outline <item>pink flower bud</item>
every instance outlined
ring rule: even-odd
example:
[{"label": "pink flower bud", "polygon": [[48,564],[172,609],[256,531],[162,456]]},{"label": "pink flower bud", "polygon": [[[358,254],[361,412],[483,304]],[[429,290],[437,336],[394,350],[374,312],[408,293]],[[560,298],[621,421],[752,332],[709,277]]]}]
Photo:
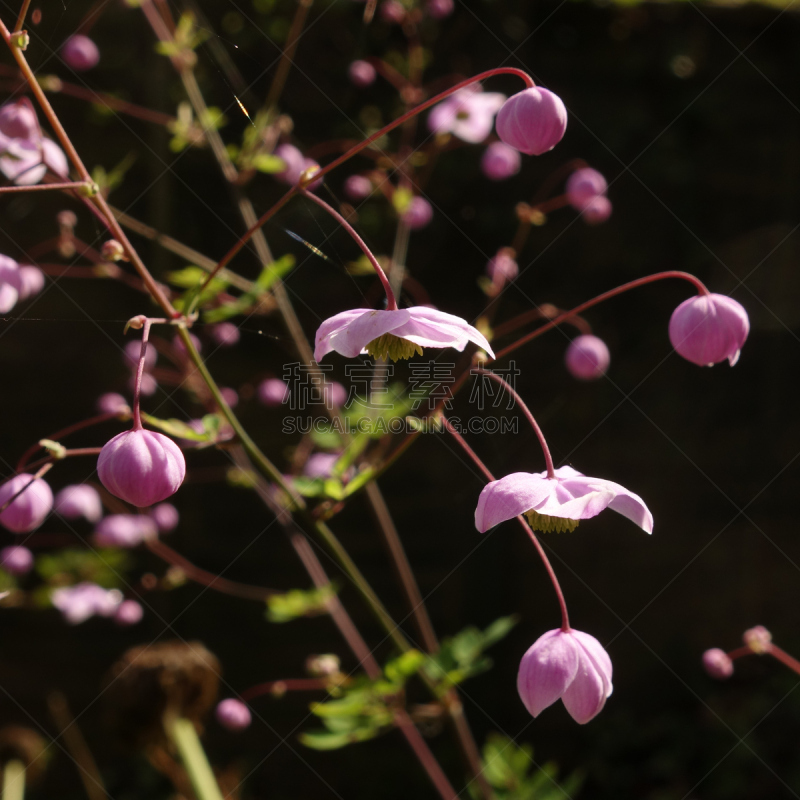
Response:
[{"label": "pink flower bud", "polygon": [[4,483],[0,487],[0,509],[18,492],[22,492],[0,514],[0,524],[13,533],[26,533],[34,530],[39,527],[50,512],[53,505],[53,494],[48,484],[41,478],[34,479],[32,475],[25,473],[20,473]]},{"label": "pink flower bud", "polygon": [[347,389],[339,382],[334,381],[326,384],[323,388],[323,396],[327,404],[340,407],[345,405],[349,396]]},{"label": "pink flower bud", "polygon": [[234,408],[238,405],[239,399],[239,395],[233,388],[227,387],[220,387],[220,394],[230,408]]},{"label": "pink flower bud", "polygon": [[528,711],[535,717],[560,698],[573,719],[580,724],[585,724],[601,711],[607,698],[612,692],[612,666],[609,656],[596,639],[588,634],[574,630],[565,631],[558,629],[546,633],[538,639],[524,655],[520,663],[517,686],[520,696]]},{"label": "pink flower bud", "polygon": [[157,526],[159,531],[164,532],[172,531],[178,524],[180,519],[178,510],[171,503],[160,503],[150,510],[150,514]]},{"label": "pink flower bud", "polygon": [[[154,376],[148,372],[143,372],[140,387],[140,392],[142,396],[152,396],[157,391],[158,385]],[[132,392],[135,390],[136,378],[135,371],[127,383]]]},{"label": "pink flower bud", "polygon": [[136,624],[143,618],[143,609],[140,603],[132,599],[128,599],[121,602],[114,615],[114,621],[117,625],[124,626],[128,626]]},{"label": "pink flower bud", "polygon": [[101,255],[104,260],[111,262],[115,262],[127,259],[123,245],[115,239],[109,239],[102,244],[101,249]]},{"label": "pink flower bud", "polygon": [[86,36],[80,34],[76,34],[65,41],[61,49],[61,55],[65,63],[71,68],[76,71],[84,71],[93,68],[99,62],[100,54],[96,44]]},{"label": "pink flower bud", "polygon": [[511,254],[514,251],[503,247],[486,265],[486,272],[488,276],[492,281],[496,288],[502,288],[506,283],[515,279],[519,272],[518,264]]},{"label": "pink flower bud", "polygon": [[30,101],[25,97],[18,101],[4,104],[0,108],[0,134],[5,137],[13,139],[32,140],[38,140],[41,136],[41,131],[38,124],[36,113]]},{"label": "pink flower bud", "polygon": [[55,512],[64,518],[73,520],[82,517],[93,523],[97,522],[102,516],[102,502],[99,494],[92,486],[85,484],[66,486],[56,494],[54,508]]},{"label": "pink flower bud", "polygon": [[538,87],[532,87],[511,96],[498,112],[496,120],[496,131],[502,141],[520,151],[530,155],[540,155],[552,149],[561,139],[565,133],[567,122],[567,114],[565,106],[559,97],[548,90]]},{"label": "pink flower bud", "polygon": [[724,651],[718,648],[713,648],[704,652],[702,658],[703,667],[709,676],[721,680],[729,678],[733,673],[734,669],[732,660]]},{"label": "pink flower bud", "polygon": [[34,562],[34,558],[32,553],[28,548],[20,546],[9,546],[0,550],[0,566],[8,572],[14,575],[23,575],[28,573],[32,569]]},{"label": "pink flower bud", "polygon": [[506,179],[518,173],[521,165],[521,156],[518,150],[502,142],[494,142],[485,149],[481,159],[481,169],[485,176],[491,180],[497,181]]},{"label": "pink flower bud", "polygon": [[[141,341],[129,341],[124,348],[124,358],[128,366],[135,369],[138,365],[139,360],[141,356]],[[148,345],[146,351],[144,362],[144,369],[152,369],[156,362],[158,357],[157,351],[152,345]]]},{"label": "pink flower bud", "polygon": [[332,475],[333,468],[339,459],[341,455],[333,453],[315,453],[309,457],[303,469],[303,476],[310,478],[326,478]]},{"label": "pink flower bud", "polygon": [[345,181],[343,185],[343,189],[348,198],[354,201],[362,200],[369,196],[372,192],[372,183],[367,177],[360,175],[351,175]]},{"label": "pink flower bud", "polygon": [[232,346],[239,342],[240,338],[240,333],[239,329],[235,324],[228,322],[224,322],[211,326],[208,330],[208,332],[216,344],[223,346]]},{"label": "pink flower bud", "polygon": [[770,631],[763,626],[759,625],[745,631],[743,635],[744,644],[750,648],[755,654],[763,654],[768,652],[771,646],[772,638]]},{"label": "pink flower bud", "polygon": [[610,362],[610,355],[607,345],[599,338],[592,335],[582,335],[575,338],[570,344],[565,355],[565,361],[567,369],[573,377],[582,380],[594,380],[605,374]]},{"label": "pink flower bud", "polygon": [[138,507],[153,505],[174,494],[183,482],[185,475],[185,460],[181,451],[173,441],[160,433],[139,429],[124,432],[116,436],[103,447],[99,456],[97,468],[100,479],[106,489],[114,495]]},{"label": "pink flower bud", "polygon": [[454,0],[427,0],[426,9],[429,16],[434,19],[443,19],[453,13],[454,7]]},{"label": "pink flower bud", "polygon": [[102,519],[95,529],[94,540],[97,545],[103,547],[113,547],[132,548],[137,546],[144,541],[156,538],[157,534],[156,524],[151,517],[133,514],[113,514]]},{"label": "pink flower bud", "polygon": [[285,382],[276,378],[266,379],[260,383],[257,389],[257,396],[259,401],[263,404],[269,407],[274,407],[287,402],[289,398],[290,394],[289,388]]},{"label": "pink flower bud", "polygon": [[37,267],[30,265],[20,265],[18,274],[20,283],[19,294],[19,299],[24,300],[38,293],[44,288],[45,282],[45,277],[43,272]]},{"label": "pink flower bud", "polygon": [[414,196],[411,200],[407,209],[402,215],[403,221],[407,224],[410,229],[415,230],[426,227],[432,219],[433,215],[433,210],[430,204],[425,198],[418,196]]},{"label": "pink flower bud", "polygon": [[4,255],[0,255],[0,313],[6,313],[12,309],[20,298],[21,286],[20,269],[16,261]]},{"label": "pink flower bud", "polygon": [[709,366],[727,359],[732,367],[738,361],[740,350],[749,333],[749,320],[745,309],[732,298],[718,294],[713,293],[695,296],[685,301],[673,312],[669,324],[669,338],[676,351],[686,359],[700,366]]},{"label": "pink flower bud", "polygon": [[242,702],[233,698],[229,698],[222,701],[217,705],[215,714],[218,721],[223,727],[230,731],[239,731],[247,728],[251,723],[251,714],[247,706]]},{"label": "pink flower bud", "polygon": [[97,401],[96,407],[100,413],[115,414],[119,414],[126,415],[131,413],[131,410],[126,399],[121,395],[117,393],[107,393],[100,396]]},{"label": "pink flower bud", "polygon": [[390,24],[400,24],[404,21],[406,13],[403,5],[397,0],[386,0],[379,6],[379,14],[382,20]]},{"label": "pink flower bud", "polygon": [[355,60],[349,65],[348,72],[348,76],[351,82],[357,87],[362,88],[369,86],[375,81],[377,74],[373,65],[366,61],[362,60]]},{"label": "pink flower bud", "polygon": [[587,204],[596,197],[604,195],[607,190],[607,183],[603,175],[596,170],[587,167],[576,170],[569,177],[566,184],[566,193],[568,202],[578,211],[582,211]]},{"label": "pink flower bud", "polygon": [[612,205],[609,199],[605,196],[597,196],[588,202],[584,207],[581,213],[582,218],[587,224],[592,225],[600,224],[608,219],[612,212]]}]

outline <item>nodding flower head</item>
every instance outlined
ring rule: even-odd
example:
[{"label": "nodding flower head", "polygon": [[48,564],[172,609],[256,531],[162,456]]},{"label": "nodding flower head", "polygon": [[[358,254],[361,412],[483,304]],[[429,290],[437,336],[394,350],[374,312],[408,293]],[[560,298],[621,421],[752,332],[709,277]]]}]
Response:
[{"label": "nodding flower head", "polygon": [[567,114],[565,106],[559,97],[546,89],[539,87],[532,87],[511,96],[497,113],[496,128],[497,134],[502,141],[521,152],[531,155],[540,155],[550,150],[563,138],[567,123]]},{"label": "nodding flower head", "polygon": [[114,437],[103,447],[99,456],[97,469],[101,481],[110,493],[138,507],[149,506],[159,502],[174,494],[183,482],[185,475],[185,460],[181,451],[173,441],[160,433],[140,429],[124,432]]},{"label": "nodding flower head", "polygon": [[394,360],[407,359],[422,352],[423,347],[453,347],[461,352],[471,340],[494,358],[488,341],[479,331],[461,318],[430,308],[420,306],[403,309],[387,310],[353,309],[338,314],[321,323],[315,338],[315,360],[320,361],[328,352],[335,351],[351,359],[363,352],[371,355],[375,358],[387,358]]},{"label": "nodding flower head", "polygon": [[641,498],[618,484],[603,479],[587,477],[567,466],[555,470],[553,478],[549,478],[546,471],[541,473],[513,473],[486,485],[480,495],[475,514],[476,528],[482,533],[502,522],[524,514],[534,530],[546,532],[572,532],[581,520],[596,516],[606,508],[610,508],[631,520],[646,532],[651,534],[653,526],[652,516]]},{"label": "nodding flower head", "polygon": [[580,380],[594,380],[600,378],[607,370],[610,363],[610,355],[607,345],[598,337],[589,334],[576,337],[570,344],[565,355],[565,361],[567,369],[572,376]]},{"label": "nodding flower head", "polygon": [[96,66],[100,58],[100,53],[96,44],[87,36],[80,34],[76,34],[67,39],[62,46],[61,51],[61,56],[66,64],[75,71],[86,71]]},{"label": "nodding flower head", "polygon": [[528,711],[535,717],[560,698],[576,723],[585,724],[600,712],[612,690],[612,663],[607,653],[596,639],[588,634],[572,629],[566,631],[559,629],[546,632],[527,650],[520,663],[517,685],[519,694]]},{"label": "nodding flower head", "polygon": [[26,473],[20,473],[4,483],[0,487],[0,509],[13,497],[17,495],[0,514],[0,524],[13,533],[27,533],[39,527],[50,512],[53,505],[53,495],[49,485],[42,479]]},{"label": "nodding flower head", "polygon": [[220,725],[230,731],[238,731],[247,728],[251,723],[251,714],[247,706],[242,702],[234,698],[227,698],[219,703],[216,708],[215,715]]},{"label": "nodding flower head", "polygon": [[685,301],[672,313],[669,325],[669,338],[676,351],[686,359],[700,366],[711,366],[727,359],[732,367],[738,361],[741,349],[749,333],[749,319],[746,311],[739,303],[727,296],[712,293],[694,296]]}]

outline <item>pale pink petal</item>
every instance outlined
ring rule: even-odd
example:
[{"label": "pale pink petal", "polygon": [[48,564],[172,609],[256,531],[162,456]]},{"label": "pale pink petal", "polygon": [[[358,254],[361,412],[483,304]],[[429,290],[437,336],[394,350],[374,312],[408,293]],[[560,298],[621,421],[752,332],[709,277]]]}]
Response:
[{"label": "pale pink petal", "polygon": [[502,522],[525,512],[546,501],[555,489],[556,481],[550,481],[538,474],[520,472],[510,474],[485,486],[480,495],[475,514],[476,528],[482,533]]},{"label": "pale pink petal", "polygon": [[486,351],[494,359],[494,354],[488,341],[480,332],[460,317],[422,306],[408,308],[412,318],[410,322],[393,332],[421,346],[432,346],[436,347],[451,346],[461,352],[470,340]]},{"label": "pale pink petal", "polygon": [[517,684],[518,692],[528,711],[535,717],[565,694],[575,680],[580,664],[579,650],[571,635],[560,630],[553,630],[544,634],[530,647],[521,660],[518,675]]}]

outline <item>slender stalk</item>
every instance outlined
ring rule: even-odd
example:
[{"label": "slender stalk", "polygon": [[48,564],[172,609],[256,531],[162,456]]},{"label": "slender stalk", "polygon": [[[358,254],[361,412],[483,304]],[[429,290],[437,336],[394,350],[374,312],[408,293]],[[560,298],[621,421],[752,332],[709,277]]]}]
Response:
[{"label": "slender stalk", "polygon": [[25,775],[26,771],[25,766],[20,760],[15,759],[11,759],[4,765],[3,772],[2,800],[23,800],[25,792]]},{"label": "slender stalk", "polygon": [[178,750],[182,762],[188,774],[198,800],[224,800],[193,723],[185,718],[176,718],[165,724],[168,734]]},{"label": "slender stalk", "polygon": [[547,331],[590,308],[627,291],[664,279],[676,278],[688,281],[697,288],[699,294],[709,294],[708,290],[700,280],[691,274],[680,271],[665,271],[634,280],[599,295],[561,314],[540,327],[499,351],[496,355],[495,362]]},{"label": "slender stalk", "polygon": [[40,184],[17,186],[8,186],[0,187],[0,193],[5,194],[14,193],[44,191],[63,190],[85,190],[92,185],[84,181],[73,182],[59,182]]},{"label": "slender stalk", "polygon": [[345,218],[325,201],[305,189],[300,189],[301,194],[322,208],[342,226],[354,240],[370,262],[381,282],[387,297],[387,310],[397,310],[397,305],[395,294],[383,269],[369,248],[360,236]]},{"label": "slender stalk", "polygon": [[800,661],[799,661],[774,644],[770,643],[767,649],[767,652],[797,674],[800,674]]},{"label": "slender stalk", "polygon": [[31,0],[23,0],[15,25],[14,30],[16,32],[22,30],[27,13],[30,6]]},{"label": "slender stalk", "polygon": [[273,108],[277,103],[281,95],[286,82],[308,13],[314,0],[299,0],[297,8],[286,39],[286,44],[281,55],[280,60],[266,99],[266,106],[268,110]]}]

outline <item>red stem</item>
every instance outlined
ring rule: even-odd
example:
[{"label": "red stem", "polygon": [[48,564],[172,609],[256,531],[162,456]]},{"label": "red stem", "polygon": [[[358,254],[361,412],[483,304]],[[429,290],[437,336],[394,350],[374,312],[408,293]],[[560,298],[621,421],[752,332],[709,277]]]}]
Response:
[{"label": "red stem", "polygon": [[800,676],[800,661],[799,661],[774,644],[770,643],[768,646],[767,652],[793,671]]}]

